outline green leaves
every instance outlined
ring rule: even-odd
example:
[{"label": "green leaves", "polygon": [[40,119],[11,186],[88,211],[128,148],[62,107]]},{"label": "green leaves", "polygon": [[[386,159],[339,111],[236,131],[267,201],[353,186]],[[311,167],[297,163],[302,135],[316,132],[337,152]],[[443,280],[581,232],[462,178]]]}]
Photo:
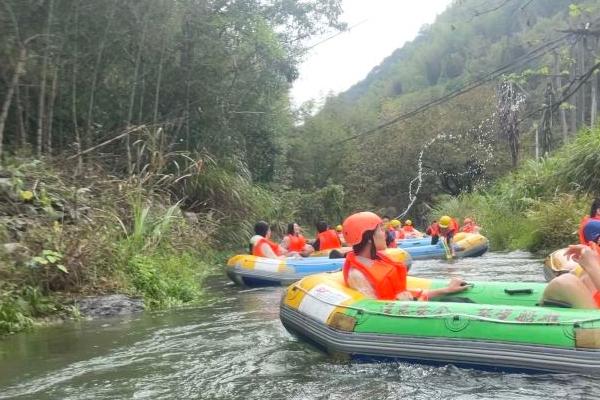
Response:
[{"label": "green leaves", "polygon": [[583,11],[581,6],[577,4],[570,4],[569,7],[569,14],[572,18],[576,18],[580,16],[582,14],[582,10]]},{"label": "green leaves", "polygon": [[43,250],[41,256],[36,256],[32,258],[29,264],[31,268],[37,268],[54,269],[66,274],[70,273],[64,265],[60,263],[63,259],[63,255],[61,253],[51,250]]}]

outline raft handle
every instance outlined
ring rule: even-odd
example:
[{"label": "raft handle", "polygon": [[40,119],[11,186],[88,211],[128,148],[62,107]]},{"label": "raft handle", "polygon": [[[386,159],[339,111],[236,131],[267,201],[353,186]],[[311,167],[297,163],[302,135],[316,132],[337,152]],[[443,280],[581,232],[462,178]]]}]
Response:
[{"label": "raft handle", "polygon": [[529,288],[525,288],[527,289],[504,289],[504,292],[509,295],[513,295],[524,294],[524,295],[529,294],[533,294],[533,290]]}]

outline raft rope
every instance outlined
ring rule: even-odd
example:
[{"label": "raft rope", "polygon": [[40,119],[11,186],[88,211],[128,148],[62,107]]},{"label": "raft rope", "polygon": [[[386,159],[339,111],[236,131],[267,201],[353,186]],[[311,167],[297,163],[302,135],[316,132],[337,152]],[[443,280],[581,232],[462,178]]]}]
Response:
[{"label": "raft rope", "polygon": [[[448,318],[463,317],[469,320],[481,321],[504,324],[525,325],[570,325],[577,324],[598,322],[600,321],[600,317],[579,320],[563,321],[558,321],[554,322],[548,321],[522,321],[504,320],[487,317],[461,313],[427,314],[420,315],[392,314],[370,310],[354,306],[337,304],[326,301],[311,293],[303,287],[294,284],[291,290],[298,289],[307,295],[323,303],[331,306],[353,310],[360,313],[390,317],[413,318],[419,319],[434,318]],[[395,302],[407,303],[407,301],[398,301]],[[440,302],[439,304],[445,304]]]}]

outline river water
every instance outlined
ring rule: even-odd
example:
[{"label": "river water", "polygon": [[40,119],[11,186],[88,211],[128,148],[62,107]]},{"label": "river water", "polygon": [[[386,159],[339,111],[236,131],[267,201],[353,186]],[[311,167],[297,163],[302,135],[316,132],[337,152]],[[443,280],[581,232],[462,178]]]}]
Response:
[{"label": "river water", "polygon": [[[282,288],[244,289],[233,285],[224,276],[219,275],[208,279],[205,305],[194,308],[140,314],[133,317],[69,323],[12,336],[0,342],[0,399],[345,399],[488,399],[578,399],[597,398],[600,393],[600,380],[576,375],[524,374],[489,372],[447,366],[427,366],[403,363],[366,363],[337,361],[290,336],[281,325],[277,314]],[[541,260],[533,259],[526,253],[516,252],[507,254],[491,253],[479,258],[454,261],[419,261],[413,265],[412,274],[431,278],[461,276],[468,280],[500,280],[543,281]]]}]

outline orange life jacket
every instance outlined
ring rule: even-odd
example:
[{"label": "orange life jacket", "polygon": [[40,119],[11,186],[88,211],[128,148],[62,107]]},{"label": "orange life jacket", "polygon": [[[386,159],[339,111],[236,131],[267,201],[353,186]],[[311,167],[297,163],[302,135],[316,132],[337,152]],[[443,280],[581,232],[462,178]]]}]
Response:
[{"label": "orange life jacket", "polygon": [[263,238],[259,239],[254,245],[252,250],[252,254],[255,256],[262,257],[266,257],[266,256],[262,251],[261,246],[262,248],[262,244],[267,244],[273,251],[277,256],[279,256],[283,254],[280,249],[280,247],[278,244],[271,241],[263,237]]},{"label": "orange life jacket", "polygon": [[404,239],[405,237],[405,236],[404,232],[400,230],[396,230],[395,235],[396,235],[396,239]]},{"label": "orange life jacket", "polygon": [[341,243],[336,231],[331,229],[325,231],[318,234],[317,237],[319,241],[319,250],[326,250],[333,249],[341,247]]},{"label": "orange life jacket", "polygon": [[459,230],[459,225],[456,219],[452,218],[451,220],[451,224],[450,224],[449,228],[454,231],[454,233],[458,232]]},{"label": "orange life jacket", "polygon": [[430,230],[428,229],[430,235],[433,236],[442,236],[447,237],[452,231],[452,234],[456,234],[458,231],[458,224],[455,219],[452,219],[450,224],[449,224],[448,228],[441,228],[438,223],[433,224],[430,226]]},{"label": "orange life jacket", "polygon": [[402,230],[407,233],[411,233],[414,232],[415,229],[414,228],[412,225],[406,225],[402,227]]},{"label": "orange life jacket", "polygon": [[386,300],[394,300],[397,294],[406,290],[406,283],[407,269],[404,263],[393,261],[379,252],[378,255],[379,259],[373,260],[372,265],[368,267],[360,262],[354,252],[348,252],[343,268],[344,282],[348,285],[349,274],[351,269],[355,268],[362,273],[374,289],[377,299]]},{"label": "orange life jacket", "polygon": [[469,224],[464,225],[461,229],[462,232],[471,233],[473,233],[477,231],[478,227],[473,223],[469,223]]},{"label": "orange life jacket", "polygon": [[303,251],[306,244],[306,239],[301,235],[294,235],[291,234],[287,235],[289,241],[288,244],[288,251],[292,251],[299,252]]},{"label": "orange life jacket", "polygon": [[438,223],[436,222],[434,223],[433,223],[427,228],[426,233],[431,236],[439,236],[439,232],[440,228]]}]

